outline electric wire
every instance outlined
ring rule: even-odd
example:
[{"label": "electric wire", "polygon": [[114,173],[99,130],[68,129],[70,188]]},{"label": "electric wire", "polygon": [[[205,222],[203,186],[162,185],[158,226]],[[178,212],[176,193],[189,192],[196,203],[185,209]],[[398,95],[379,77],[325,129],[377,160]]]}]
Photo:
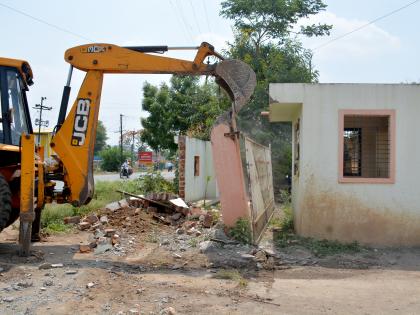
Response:
[{"label": "electric wire", "polygon": [[410,6],[420,1],[420,0],[415,0],[405,5],[385,14],[359,27],[351,31],[336,37],[312,49],[312,51],[314,51],[324,47],[331,44],[332,43],[356,32],[372,24],[390,16],[409,7]]},{"label": "electric wire", "polygon": [[192,9],[194,19],[198,29],[199,33],[203,33],[201,31],[200,25],[199,25],[197,17],[194,6],[191,0],[189,2]]},{"label": "electric wire", "polygon": [[208,0],[202,0],[202,1],[204,8],[204,9],[206,20],[207,25],[208,29],[209,32],[212,33],[212,30],[210,26],[209,20],[208,13],[206,5],[206,1]]},{"label": "electric wire", "polygon": [[182,7],[177,0],[175,0],[175,2],[179,10],[181,18],[185,26],[189,33],[190,37],[192,41],[193,42],[194,42],[193,33],[192,27],[191,26],[187,21],[183,13]]},{"label": "electric wire", "polygon": [[0,3],[0,7],[1,6],[9,10],[24,16],[31,19],[60,31],[90,42],[95,42],[95,41],[89,38],[64,28],[52,23],[46,21],[42,19],[38,18],[20,10],[2,3]]},{"label": "electric wire", "polygon": [[192,38],[188,31],[188,30],[185,25],[182,19],[178,13],[178,11],[174,4],[173,4],[172,0],[169,0],[170,3],[173,8],[176,15],[180,23],[182,28],[187,41],[188,43],[188,39],[189,35],[192,41]]}]

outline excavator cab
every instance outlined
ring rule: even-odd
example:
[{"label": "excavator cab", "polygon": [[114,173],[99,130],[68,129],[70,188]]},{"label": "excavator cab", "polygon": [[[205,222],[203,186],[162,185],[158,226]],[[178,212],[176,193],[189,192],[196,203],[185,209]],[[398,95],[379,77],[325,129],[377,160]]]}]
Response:
[{"label": "excavator cab", "polygon": [[32,73],[29,66],[26,62],[14,59],[0,58],[0,93],[1,97],[0,132],[0,145],[6,145],[19,146],[21,133],[27,134],[32,133],[32,129],[29,111],[26,96],[29,84],[32,84]]},{"label": "excavator cab", "polygon": [[32,128],[28,105],[26,97],[26,93],[28,86],[32,84],[32,72],[28,63],[24,61],[20,60],[5,58],[0,58],[0,161],[0,231],[15,221],[19,215],[20,199],[20,170],[21,156],[20,143],[22,134],[32,134]]}]

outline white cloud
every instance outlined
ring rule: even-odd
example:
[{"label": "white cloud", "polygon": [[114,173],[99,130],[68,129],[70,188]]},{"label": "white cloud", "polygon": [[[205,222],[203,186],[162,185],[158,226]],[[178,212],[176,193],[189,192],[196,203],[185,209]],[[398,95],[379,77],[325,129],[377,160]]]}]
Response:
[{"label": "white cloud", "polygon": [[323,23],[332,24],[333,28],[329,37],[304,39],[303,41],[306,47],[313,49],[315,48],[314,53],[316,59],[321,60],[339,59],[358,58],[363,58],[381,56],[385,54],[397,52],[401,47],[400,39],[385,30],[374,23],[367,26],[349,35],[334,41],[323,47],[316,49],[319,46],[335,38],[352,31],[368,23],[369,21],[357,19],[349,19],[338,16],[331,12],[323,12],[302,22],[302,24]]},{"label": "white cloud", "polygon": [[215,47],[216,52],[222,52],[223,50],[228,48],[227,42],[233,40],[233,38],[232,37],[222,36],[218,34],[214,33],[206,32],[208,33],[202,33],[196,36],[195,36],[194,40],[198,43],[205,42],[207,42]]}]

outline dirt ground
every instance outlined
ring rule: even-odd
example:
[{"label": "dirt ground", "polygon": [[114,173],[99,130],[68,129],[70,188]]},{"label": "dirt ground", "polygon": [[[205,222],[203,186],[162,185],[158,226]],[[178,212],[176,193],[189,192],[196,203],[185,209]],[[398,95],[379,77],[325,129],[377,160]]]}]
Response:
[{"label": "dirt ground", "polygon": [[[368,249],[355,254],[343,254],[318,258],[303,248],[271,249],[277,261],[271,271],[257,266],[246,252],[255,252],[255,248],[229,244],[219,244],[211,250],[202,248],[201,242],[206,242],[204,233],[196,245],[192,237],[177,234],[174,227],[139,222],[148,219],[139,217],[128,225],[110,218],[110,222],[121,228],[121,245],[119,249],[99,254],[92,253],[79,253],[79,245],[88,242],[93,233],[77,231],[70,234],[50,236],[43,242],[34,244],[32,257],[26,258],[18,257],[16,244],[17,230],[12,228],[0,233],[0,314],[213,314],[420,314],[420,249]],[[218,275],[223,267],[234,276],[221,279]],[[261,245],[267,248],[270,244],[270,230]],[[232,270],[235,266],[242,276]]]}]

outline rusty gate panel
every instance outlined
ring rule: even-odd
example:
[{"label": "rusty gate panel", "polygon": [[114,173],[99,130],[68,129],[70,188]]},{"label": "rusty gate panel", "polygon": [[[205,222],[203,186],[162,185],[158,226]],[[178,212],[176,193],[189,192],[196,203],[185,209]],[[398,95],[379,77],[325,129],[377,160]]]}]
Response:
[{"label": "rusty gate panel", "polygon": [[244,164],[246,165],[246,173],[247,190],[250,203],[250,214],[252,227],[253,241],[254,243],[258,243],[275,209],[272,171],[271,152],[271,148],[262,145],[249,138],[244,136],[242,141],[243,147],[242,151]]}]

